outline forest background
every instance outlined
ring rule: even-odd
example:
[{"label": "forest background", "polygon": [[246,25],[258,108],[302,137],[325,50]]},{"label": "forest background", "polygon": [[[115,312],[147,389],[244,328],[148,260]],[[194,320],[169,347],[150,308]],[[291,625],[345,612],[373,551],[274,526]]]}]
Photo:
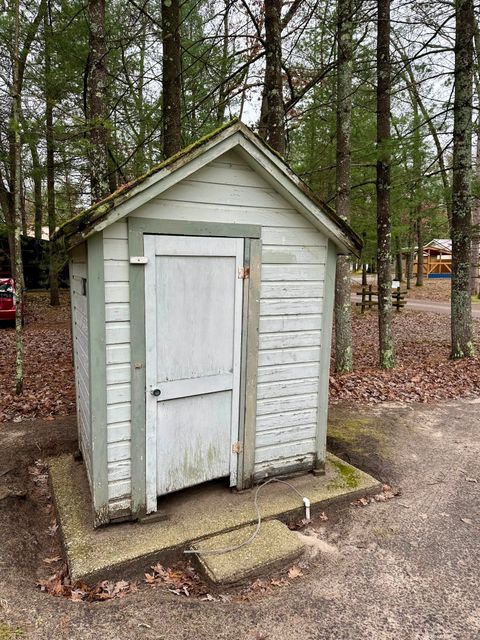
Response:
[{"label": "forest background", "polygon": [[[361,260],[379,271],[379,315],[380,365],[388,369],[395,365],[391,321],[391,267],[394,254],[402,251],[407,257],[407,280],[410,287],[414,249],[435,237],[453,237],[455,254],[452,305],[452,357],[472,356],[470,290],[478,289],[478,280],[470,277],[478,260],[480,156],[480,37],[477,19],[479,6],[471,0],[438,1],[276,0],[52,0],[3,0],[0,4],[0,225],[9,238],[15,268],[21,276],[19,237],[30,232],[39,240],[46,225],[51,238],[59,224],[235,116],[250,125],[276,149],[323,201],[336,209],[365,241]],[[345,258],[339,269],[336,311],[337,331],[337,370],[349,371],[352,367],[350,324],[350,260]],[[58,304],[59,254],[52,249],[49,268],[51,304]],[[21,319],[17,321],[17,389],[21,392],[22,367]]]}]

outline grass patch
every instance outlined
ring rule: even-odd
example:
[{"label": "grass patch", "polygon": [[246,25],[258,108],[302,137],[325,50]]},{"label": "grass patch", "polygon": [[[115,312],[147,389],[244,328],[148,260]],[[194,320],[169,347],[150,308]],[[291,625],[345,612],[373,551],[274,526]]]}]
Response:
[{"label": "grass patch", "polygon": [[25,632],[21,628],[17,627],[13,627],[9,624],[0,622],[0,640],[13,640],[21,637],[25,635]]}]

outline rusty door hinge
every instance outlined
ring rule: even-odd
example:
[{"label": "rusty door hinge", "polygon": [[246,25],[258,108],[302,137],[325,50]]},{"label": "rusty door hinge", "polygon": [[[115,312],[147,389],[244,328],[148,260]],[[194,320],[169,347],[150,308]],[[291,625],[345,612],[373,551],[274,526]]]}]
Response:
[{"label": "rusty door hinge", "polygon": [[237,454],[241,453],[242,449],[242,445],[241,442],[237,441],[238,442],[233,443],[232,448],[232,452],[236,454]]},{"label": "rusty door hinge", "polygon": [[250,268],[248,267],[242,267],[238,269],[238,279],[249,279],[250,275]]}]

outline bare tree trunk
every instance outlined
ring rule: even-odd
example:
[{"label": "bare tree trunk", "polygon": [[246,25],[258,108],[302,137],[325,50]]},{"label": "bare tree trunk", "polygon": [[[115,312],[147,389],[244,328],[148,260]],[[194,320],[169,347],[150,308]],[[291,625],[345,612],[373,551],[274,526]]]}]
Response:
[{"label": "bare tree trunk", "polygon": [[163,71],[162,86],[163,149],[164,157],[168,158],[178,152],[181,148],[181,73],[182,69],[181,62],[180,19],[180,0],[162,0],[162,42],[163,52],[162,67]]},{"label": "bare tree trunk", "polygon": [[[470,283],[470,291],[472,295],[480,296],[480,282],[479,271],[480,249],[480,113],[477,118],[476,127],[476,154],[474,180],[475,187],[474,192],[475,194],[472,211],[472,245],[471,260]],[[480,100],[480,33],[478,20],[474,21],[474,44],[476,64],[474,70],[475,84],[477,96],[477,100]]]},{"label": "bare tree trunk", "polygon": [[480,250],[480,115],[477,121],[476,159],[475,164],[475,177],[474,182],[476,186],[475,190],[476,194],[474,199],[472,211],[472,243],[471,256],[470,279],[470,291],[471,295],[478,295],[480,291],[479,266]]},{"label": "bare tree trunk", "polygon": [[227,93],[227,84],[223,82],[227,75],[228,67],[228,63],[229,41],[230,37],[229,30],[229,14],[231,6],[231,0],[224,0],[223,31],[222,56],[220,70],[222,83],[219,90],[218,103],[216,113],[216,118],[217,126],[219,126],[223,123],[225,116]]},{"label": "bare tree trunk", "polygon": [[[349,222],[351,217],[351,126],[352,104],[352,68],[353,46],[353,0],[338,0],[337,6],[338,20],[337,24],[338,56],[337,81],[336,149],[336,212],[344,220]],[[349,256],[338,256],[336,268],[335,299],[335,310],[336,372],[348,372],[353,370],[353,364],[351,302],[351,279],[350,272],[351,260]]]},{"label": "bare tree trunk", "polygon": [[407,290],[410,290],[413,277],[414,253],[415,223],[412,210],[410,210],[409,218],[408,241],[408,252],[406,258],[406,266],[405,270],[406,274],[406,282]]},{"label": "bare tree trunk", "polygon": [[402,283],[403,278],[403,274],[402,253],[401,248],[400,237],[397,235],[395,238],[395,279]]},{"label": "bare tree trunk", "polygon": [[29,144],[32,162],[32,176],[34,187],[34,231],[35,239],[38,243],[42,237],[43,210],[42,191],[42,178],[43,170],[39,158],[36,143],[37,145],[37,139],[30,139]]},{"label": "bare tree trunk", "polygon": [[14,33],[12,71],[12,130],[15,174],[13,188],[13,207],[15,219],[15,231],[14,235],[15,253],[16,308],[15,330],[16,346],[16,394],[20,396],[23,392],[24,375],[23,364],[24,357],[23,334],[23,301],[24,281],[21,245],[22,212],[21,205],[21,136],[20,132],[21,110],[20,51],[19,43],[20,21],[20,13],[19,0],[14,2]]},{"label": "bare tree trunk", "polygon": [[473,75],[473,35],[474,13],[473,0],[456,0],[455,5],[456,26],[455,47],[455,85],[452,178],[452,283],[451,306],[451,329],[452,343],[451,358],[456,359],[475,355],[473,335],[470,288],[471,224],[471,166]]},{"label": "bare tree trunk", "polygon": [[89,134],[90,138],[90,167],[91,201],[94,203],[109,194],[107,140],[107,130],[106,126],[107,114],[106,96],[108,80],[106,62],[105,21],[105,0],[88,0],[88,15],[90,32],[89,43],[88,73],[87,82]]},{"label": "bare tree trunk", "polygon": [[[417,263],[416,286],[423,286],[424,274],[424,264],[423,241],[423,231],[422,224],[421,215],[418,211],[416,218],[417,249]],[[419,206],[417,209],[419,210]]]},{"label": "bare tree trunk", "polygon": [[50,305],[57,306],[60,304],[58,279],[58,267],[55,249],[55,244],[52,238],[56,228],[55,182],[55,156],[53,118],[53,108],[54,98],[52,94],[51,48],[52,28],[51,21],[50,2],[44,18],[44,40],[45,72],[45,108],[46,130],[46,169],[47,191],[47,209],[49,233],[49,274],[50,296]]},{"label": "bare tree trunk", "polygon": [[391,71],[390,50],[390,0],[378,0],[377,64],[377,178],[376,182],[377,202],[377,251],[378,275],[379,360],[381,368],[389,369],[395,366],[395,349],[392,328],[391,251],[390,172],[390,144],[391,140],[390,129]]},{"label": "bare tree trunk", "polygon": [[281,18],[282,0],[265,0],[265,48],[266,58],[263,100],[266,108],[262,107],[263,118],[266,123],[264,136],[272,148],[282,155],[285,155],[286,147],[285,120],[283,96],[282,63],[282,25]]}]

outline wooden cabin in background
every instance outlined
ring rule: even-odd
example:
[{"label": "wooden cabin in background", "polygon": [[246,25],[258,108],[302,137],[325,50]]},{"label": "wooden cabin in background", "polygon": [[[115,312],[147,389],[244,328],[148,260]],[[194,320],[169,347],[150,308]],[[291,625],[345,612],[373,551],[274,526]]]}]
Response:
[{"label": "wooden cabin in background", "polygon": [[[452,268],[452,243],[451,239],[433,239],[423,247],[423,273],[425,278],[451,278]],[[415,276],[418,270],[418,251],[415,258],[413,270]]]}]

